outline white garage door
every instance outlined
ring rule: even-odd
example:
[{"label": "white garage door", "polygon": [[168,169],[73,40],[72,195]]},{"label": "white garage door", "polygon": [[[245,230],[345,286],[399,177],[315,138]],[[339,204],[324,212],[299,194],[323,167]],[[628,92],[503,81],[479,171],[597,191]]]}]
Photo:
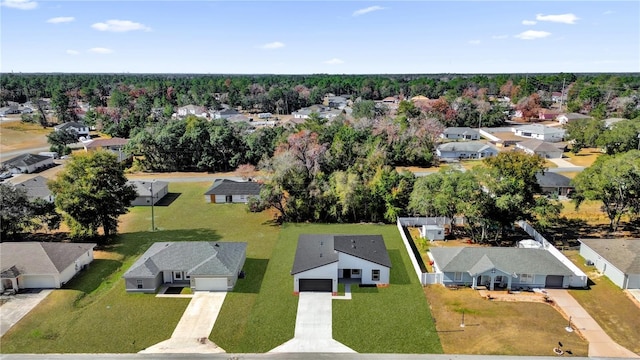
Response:
[{"label": "white garage door", "polygon": [[227,278],[195,278],[195,290],[208,291],[227,291]]},{"label": "white garage door", "polygon": [[19,286],[22,288],[58,288],[58,283],[57,285],[54,276],[40,275],[41,276],[33,275],[30,276],[25,276],[21,279]]}]

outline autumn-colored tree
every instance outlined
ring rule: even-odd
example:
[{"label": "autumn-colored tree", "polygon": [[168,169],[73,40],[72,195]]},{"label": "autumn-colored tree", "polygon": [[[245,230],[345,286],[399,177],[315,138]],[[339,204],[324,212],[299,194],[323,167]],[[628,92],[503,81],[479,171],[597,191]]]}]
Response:
[{"label": "autumn-colored tree", "polygon": [[540,97],[536,92],[527,97],[520,100],[516,105],[516,109],[521,111],[525,120],[529,120],[533,118],[537,118],[539,111],[541,108],[541,101]]}]

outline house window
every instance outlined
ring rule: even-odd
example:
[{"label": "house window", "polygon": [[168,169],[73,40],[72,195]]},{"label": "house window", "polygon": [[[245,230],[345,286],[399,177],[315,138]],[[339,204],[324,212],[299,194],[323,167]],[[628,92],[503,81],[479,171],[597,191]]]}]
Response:
[{"label": "house window", "polygon": [[137,287],[138,289],[142,289],[143,287],[143,280],[137,280]]},{"label": "house window", "polygon": [[380,279],[380,271],[379,269],[375,269],[373,270],[372,271],[372,281],[379,281]]},{"label": "house window", "polygon": [[360,269],[352,269],[351,271],[351,275],[360,275]]},{"label": "house window", "polygon": [[182,277],[182,276],[181,272],[174,272],[174,277],[176,280],[180,280]]},{"label": "house window", "polygon": [[463,276],[462,272],[455,272],[454,277],[454,281],[462,281],[462,276]]},{"label": "house window", "polygon": [[533,275],[531,274],[520,274],[520,283],[532,283],[533,281]]}]

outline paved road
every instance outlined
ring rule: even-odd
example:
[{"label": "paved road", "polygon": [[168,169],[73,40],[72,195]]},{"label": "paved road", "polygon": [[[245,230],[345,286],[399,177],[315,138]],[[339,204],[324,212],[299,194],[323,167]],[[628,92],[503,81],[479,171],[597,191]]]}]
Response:
[{"label": "paved road", "polygon": [[588,353],[589,357],[633,358],[640,358],[638,355],[632,352],[613,341],[579,303],[569,294],[567,290],[559,289],[547,289],[546,291],[551,298],[561,309],[566,316],[570,317],[573,328],[578,330],[586,339],[589,343],[589,349]]},{"label": "paved road", "polygon": [[[472,355],[461,355],[449,354],[445,355],[431,354],[383,354],[331,353],[268,353],[264,354],[155,354],[151,355],[145,354],[43,354],[39,355],[27,354],[18,354],[0,355],[1,360],[92,360],[96,359],[105,360],[134,360],[157,359],[196,360],[203,359],[226,360],[232,359],[239,360],[254,360],[267,359],[290,360],[302,359],[337,360],[351,360],[355,359],[368,360],[495,360],[557,360],[558,357],[546,356],[542,357],[530,356]],[[572,359],[589,360],[594,360],[586,357],[572,357]]]}]

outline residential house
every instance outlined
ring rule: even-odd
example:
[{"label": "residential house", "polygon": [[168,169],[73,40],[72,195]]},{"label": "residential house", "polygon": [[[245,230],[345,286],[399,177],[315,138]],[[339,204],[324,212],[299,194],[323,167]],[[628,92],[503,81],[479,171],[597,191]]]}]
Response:
[{"label": "residential house", "polygon": [[444,139],[465,140],[480,140],[480,134],[478,130],[467,127],[447,127],[440,136],[440,137]]},{"label": "residential house", "polygon": [[629,119],[621,118],[609,118],[604,120],[604,124],[606,128],[610,129],[616,124],[620,122],[626,121]]},{"label": "residential house", "polygon": [[121,138],[110,138],[108,139],[97,139],[87,142],[83,143],[85,151],[88,152],[99,150],[109,151],[117,155],[118,161],[122,162],[129,159],[131,157],[124,152],[124,148],[129,140]]},{"label": "residential house", "polygon": [[481,159],[497,155],[499,150],[492,145],[477,141],[468,141],[466,142],[452,142],[439,145],[436,149],[437,156],[442,160],[451,160],[474,159]]},{"label": "residential house", "polygon": [[131,180],[127,182],[134,187],[137,193],[137,197],[132,201],[131,206],[142,206],[155,204],[168,194],[168,187],[169,183],[164,181],[157,181]]},{"label": "residential house", "polygon": [[559,112],[553,110],[547,109],[540,109],[538,113],[538,119],[543,120],[555,120],[556,118],[559,114]]},{"label": "residential house", "polygon": [[580,254],[587,262],[587,264],[592,265],[602,274],[608,277],[611,281],[622,289],[640,289],[640,239],[626,239],[619,238],[615,239],[579,239],[580,243]]},{"label": "residential house", "polygon": [[185,117],[189,115],[193,115],[197,117],[203,118],[207,118],[209,115],[206,107],[202,106],[199,106],[190,104],[182,107],[177,108],[177,116],[180,117]]},{"label": "residential house", "polygon": [[39,288],[59,288],[70,280],[79,272],[93,261],[93,250],[96,244],[90,243],[33,242],[1,242],[0,247],[0,291]]},{"label": "residential house", "polygon": [[532,124],[528,125],[524,125],[511,128],[515,135],[520,137],[533,139],[537,139],[549,142],[559,142],[563,140],[565,132],[565,130],[547,126],[540,124]]},{"label": "residential house", "polygon": [[554,143],[547,142],[542,140],[532,139],[516,143],[516,148],[521,150],[528,154],[533,155],[538,155],[544,158],[562,158],[564,151],[564,146],[561,148]]},{"label": "residential house", "polygon": [[155,293],[161,285],[166,284],[174,286],[187,286],[196,291],[232,291],[242,271],[246,258],[247,242],[241,242],[179,241],[181,242],[155,242],[123,275],[127,292]]},{"label": "residential house", "polygon": [[555,103],[562,103],[566,98],[566,93],[564,96],[562,92],[552,92],[551,99],[552,102]]},{"label": "residential house", "polygon": [[336,109],[334,109],[320,105],[312,105],[312,106],[305,108],[292,112],[293,118],[296,119],[308,119],[312,113],[317,113],[321,118],[332,119],[339,115],[343,111]]},{"label": "residential house", "polygon": [[344,109],[348,104],[348,100],[346,97],[342,96],[337,96],[330,94],[329,94],[324,97],[323,105],[333,109]]},{"label": "residential house", "polygon": [[3,162],[1,167],[7,168],[10,172],[15,174],[24,173],[31,173],[45,169],[53,166],[54,164],[52,157],[34,154],[23,154]]},{"label": "residential house", "polygon": [[208,203],[247,203],[251,197],[258,197],[263,184],[251,181],[238,181],[227,179],[216,179],[208,190],[204,193],[205,201]]},{"label": "residential house", "polygon": [[587,119],[591,119],[591,117],[589,116],[577,113],[565,113],[557,116],[556,120],[561,124],[564,125],[572,121],[579,120]]},{"label": "residential house", "polygon": [[322,234],[303,234],[299,236],[293,267],[290,274],[294,276],[294,293],[309,291],[316,291],[337,293],[339,280],[345,280],[367,285],[389,285],[391,262],[382,235],[344,235]]},{"label": "residential house", "polygon": [[483,286],[493,291],[496,287],[510,289],[531,288],[568,288],[573,272],[557,258],[545,249],[505,247],[433,247],[429,250],[433,262],[434,272],[441,274],[440,281],[441,285],[469,285],[474,288]]},{"label": "residential house", "polygon": [[552,172],[546,172],[542,173],[536,173],[536,180],[541,189],[542,193],[544,194],[556,196],[568,196],[574,189],[571,183],[571,179],[561,174]]},{"label": "residential house", "polygon": [[214,112],[212,116],[216,119],[227,119],[234,116],[241,115],[237,110],[230,108],[226,108],[228,109],[224,109]]},{"label": "residential house", "polygon": [[75,132],[78,137],[89,137],[90,131],[89,127],[85,124],[80,122],[71,121],[71,122],[64,123],[56,126],[54,128],[55,131],[60,131]]},{"label": "residential house", "polygon": [[258,118],[261,119],[268,119],[274,116],[272,115],[274,114],[267,112],[263,113],[258,113]]},{"label": "residential house", "polygon": [[32,201],[37,199],[41,199],[51,203],[55,202],[54,201],[54,196],[48,187],[47,182],[49,180],[41,176],[37,176],[30,179],[19,182],[13,185],[15,189],[21,189],[25,191],[28,199]]},{"label": "residential house", "polygon": [[5,116],[7,115],[18,114],[21,112],[18,105],[11,105],[9,106],[1,107],[0,110],[0,115]]}]

